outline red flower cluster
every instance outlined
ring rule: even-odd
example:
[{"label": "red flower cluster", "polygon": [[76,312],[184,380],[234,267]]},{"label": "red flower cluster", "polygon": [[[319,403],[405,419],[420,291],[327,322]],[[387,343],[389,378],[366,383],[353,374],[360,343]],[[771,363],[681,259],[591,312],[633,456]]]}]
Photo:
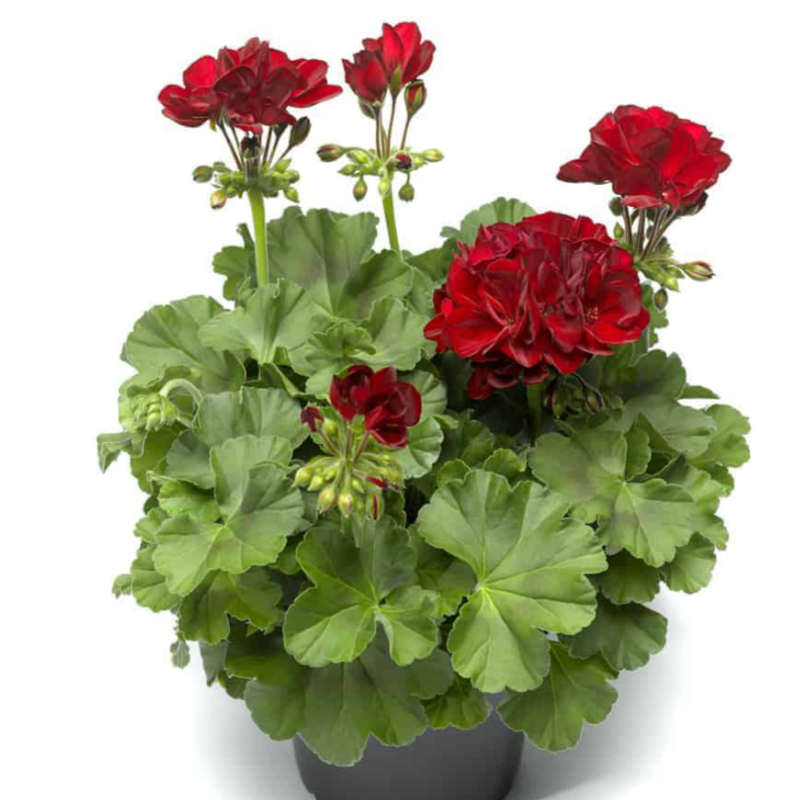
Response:
[{"label": "red flower cluster", "polygon": [[224,117],[237,127],[255,133],[261,132],[261,125],[296,122],[295,117],[287,111],[288,107],[307,107],[337,95],[342,91],[341,87],[327,84],[327,63],[319,60],[300,59],[292,60],[282,51],[270,48],[269,44],[253,37],[243,47],[236,49],[222,48],[216,57],[204,56],[189,66],[183,75],[184,86],[168,85],[158,94],[165,116],[187,127],[197,127],[210,120],[215,122]]},{"label": "red flower cluster", "polygon": [[633,207],[647,208],[668,205],[674,208],[693,205],[701,198],[702,193],[716,182],[720,173],[729,166],[731,158],[721,150],[723,141],[712,136],[706,127],[678,117],[658,107],[645,109],[627,104],[604,116],[591,131],[591,142],[579,158],[564,164],[559,171],[558,178],[570,182],[611,183],[615,192],[622,197],[622,202]]},{"label": "red flower cluster", "polygon": [[346,81],[361,100],[369,104],[381,104],[388,88],[396,96],[404,86],[419,77],[430,67],[435,49],[434,43],[423,41],[417,23],[405,22],[393,26],[384,23],[382,36],[376,39],[363,39],[364,49],[353,56],[353,62],[343,59]]},{"label": "red flower cluster", "polygon": [[356,365],[349,367],[345,378],[334,377],[330,389],[330,401],[346,421],[350,421],[357,415],[363,415],[366,429],[380,444],[395,448],[405,447],[409,440],[407,428],[418,423],[421,412],[421,398],[417,389],[410,383],[398,380],[394,367],[387,367],[376,373],[367,365]]},{"label": "red flower cluster", "polygon": [[473,247],[462,246],[451,265],[445,286],[436,292],[434,299],[437,314],[425,328],[425,336],[437,342],[439,352],[450,349],[463,358],[472,358],[473,373],[468,386],[470,396],[476,399],[488,397],[494,389],[510,387],[521,380],[529,384],[546,380],[551,367],[561,373],[571,373],[579,368],[590,354],[611,354],[610,346],[638,340],[649,321],[649,312],[642,306],[640,283],[630,254],[608,237],[605,227],[585,217],[574,218],[550,212],[529,217],[514,225],[500,223],[481,229]]}]

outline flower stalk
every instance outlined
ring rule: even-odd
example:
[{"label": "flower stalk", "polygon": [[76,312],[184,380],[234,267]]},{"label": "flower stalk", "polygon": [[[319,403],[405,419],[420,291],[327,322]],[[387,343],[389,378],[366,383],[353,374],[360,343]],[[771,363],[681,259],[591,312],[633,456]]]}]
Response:
[{"label": "flower stalk", "polygon": [[255,251],[256,280],[259,287],[265,286],[269,281],[268,247],[264,200],[261,190],[256,188],[250,188],[247,193],[252,215]]}]

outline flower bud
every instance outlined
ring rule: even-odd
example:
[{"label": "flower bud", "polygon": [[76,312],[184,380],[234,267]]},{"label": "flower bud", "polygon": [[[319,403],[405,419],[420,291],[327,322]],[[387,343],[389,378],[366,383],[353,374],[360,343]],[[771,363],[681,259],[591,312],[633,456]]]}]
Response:
[{"label": "flower bud", "polygon": [[422,154],[423,158],[428,162],[437,162],[442,160],[444,156],[443,156],[442,152],[437,149],[427,149]]},{"label": "flower bud", "polygon": [[387,177],[381,178],[378,184],[378,190],[381,196],[384,197],[390,193],[391,189],[391,181]]},{"label": "flower bud", "polygon": [[329,485],[320,493],[318,500],[318,510],[322,513],[324,513],[331,509],[336,502],[337,498],[335,488]]},{"label": "flower bud", "polygon": [[290,183],[296,183],[300,178],[300,173],[295,170],[287,170],[284,175],[284,180]]},{"label": "flower bud", "polygon": [[411,117],[418,112],[425,102],[427,97],[427,91],[423,80],[414,80],[406,86],[404,97],[407,114]]},{"label": "flower bud", "polygon": [[281,159],[275,164],[273,168],[275,172],[282,173],[286,171],[291,163],[291,159],[287,157]]},{"label": "flower bud", "polygon": [[231,170],[224,162],[218,161],[213,163],[212,168],[215,172],[220,173],[229,173]]},{"label": "flower bud", "polygon": [[665,309],[668,303],[669,296],[665,289],[661,288],[654,294],[654,303],[655,307],[659,310]]},{"label": "flower bud", "polygon": [[603,399],[599,392],[590,389],[586,389],[584,399],[584,403],[586,411],[591,414],[596,414],[603,408]]},{"label": "flower bud", "polygon": [[674,291],[679,291],[680,287],[679,282],[673,275],[667,275],[662,281],[663,286]]},{"label": "flower bud", "polygon": [[290,201],[295,203],[299,202],[299,194],[296,188],[290,186],[283,190],[284,196]]},{"label": "flower bud", "polygon": [[337,502],[339,510],[344,517],[349,517],[354,509],[355,499],[352,493],[346,491],[339,495]]},{"label": "flower bud", "polygon": [[203,183],[208,182],[213,177],[214,171],[211,166],[201,165],[194,169],[192,174],[194,182]]},{"label": "flower bud", "polygon": [[412,169],[413,163],[411,158],[408,154],[400,152],[396,155],[395,160],[395,166],[397,170],[404,171],[408,171]]},{"label": "flower bud", "polygon": [[365,491],[365,487],[363,482],[359,478],[353,477],[351,480],[351,486],[354,491],[362,495]]},{"label": "flower bud", "polygon": [[357,176],[360,172],[359,167],[355,164],[349,162],[339,169],[339,173],[346,176]]},{"label": "flower bud", "polygon": [[322,429],[324,434],[329,437],[333,438],[337,435],[339,431],[339,427],[335,421],[328,419],[326,419],[323,424]]},{"label": "flower bud", "polygon": [[289,142],[290,147],[295,147],[303,143],[307,138],[310,132],[311,124],[308,117],[302,117],[292,126],[291,130]]},{"label": "flower bud", "polygon": [[613,233],[615,239],[621,239],[624,235],[624,230],[622,226],[618,223],[614,224]]},{"label": "flower bud", "polygon": [[710,279],[715,275],[710,265],[705,262],[699,261],[681,265],[683,266],[683,270],[687,276],[696,281],[705,281]]},{"label": "flower bud", "polygon": [[355,184],[353,190],[353,195],[357,201],[363,200],[367,193],[367,185],[365,180],[361,177]]},{"label": "flower bud", "polygon": [[327,144],[318,148],[317,153],[318,157],[324,162],[331,162],[340,158],[345,152],[343,148],[335,144]]},{"label": "flower bud", "polygon": [[372,519],[377,520],[382,516],[385,504],[382,495],[374,494],[367,498],[366,509],[368,514]]},{"label": "flower bud", "polygon": [[409,202],[413,200],[415,196],[415,192],[414,188],[409,182],[399,188],[398,194],[399,198],[404,201]]},{"label": "flower bud", "polygon": [[363,166],[369,164],[371,159],[369,154],[365,150],[358,148],[354,148],[348,151],[347,156],[349,159],[355,163]]},{"label": "flower bud", "polygon": [[213,192],[210,197],[210,204],[212,209],[219,209],[223,207],[227,200],[226,192],[220,189]]},{"label": "flower bud", "polygon": [[311,492],[317,491],[323,487],[325,483],[325,480],[323,476],[316,473],[312,478],[308,487]]},{"label": "flower bud", "polygon": [[621,198],[615,195],[609,203],[609,208],[612,213],[616,216],[620,216],[623,210],[622,205]]},{"label": "flower bud", "polygon": [[258,139],[254,136],[245,136],[241,142],[242,155],[246,158],[256,158],[260,153],[260,149]]},{"label": "flower bud", "polygon": [[295,474],[293,486],[304,486],[310,483],[313,477],[313,472],[312,468],[306,465],[297,470]]},{"label": "flower bud", "polygon": [[377,119],[378,113],[383,104],[382,101],[377,103],[368,103],[362,100],[359,100],[359,107],[363,114],[372,120]]}]

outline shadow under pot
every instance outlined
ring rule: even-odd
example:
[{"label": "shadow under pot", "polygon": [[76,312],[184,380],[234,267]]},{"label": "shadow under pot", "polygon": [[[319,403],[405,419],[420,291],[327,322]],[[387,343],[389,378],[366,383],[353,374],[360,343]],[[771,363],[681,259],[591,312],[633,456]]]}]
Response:
[{"label": "shadow under pot", "polygon": [[411,744],[404,747],[388,747],[371,738],[361,761],[352,767],[337,767],[322,762],[304,743],[299,736],[294,739],[295,756],[304,786],[319,800],[502,800],[509,793],[520,765],[524,736],[507,729],[494,712],[484,723],[474,729],[463,731],[453,728],[427,731]]}]

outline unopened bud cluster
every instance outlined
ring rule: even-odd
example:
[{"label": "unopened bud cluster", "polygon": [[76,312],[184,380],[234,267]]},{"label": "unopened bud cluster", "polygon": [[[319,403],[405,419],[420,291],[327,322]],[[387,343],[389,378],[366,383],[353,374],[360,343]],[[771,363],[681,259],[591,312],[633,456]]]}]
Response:
[{"label": "unopened bud cluster", "polygon": [[181,412],[177,405],[167,397],[157,392],[147,392],[133,395],[120,405],[120,423],[131,433],[148,433],[165,427],[181,419]]},{"label": "unopened bud cluster", "polygon": [[345,518],[357,513],[377,520],[382,516],[385,506],[383,491],[389,489],[400,490],[404,478],[395,458],[366,434],[360,425],[347,423],[342,419],[336,420],[328,417],[320,427],[314,427],[314,437],[325,454],[312,459],[295,472],[294,485],[318,493],[317,508],[321,514],[336,508]]},{"label": "unopened bud cluster", "polygon": [[569,413],[582,414],[597,414],[609,405],[608,401],[599,390],[589,385],[579,378],[571,376],[560,376],[550,384],[544,396],[544,404],[546,408],[550,409],[556,418],[561,418]]},{"label": "unopened bud cluster", "polygon": [[381,158],[376,151],[355,147],[344,147],[334,144],[327,144],[319,148],[317,152],[320,159],[326,162],[333,162],[344,156],[350,161],[339,170],[340,174],[354,178],[353,194],[356,200],[362,200],[367,195],[368,187],[365,179],[368,175],[378,177],[378,191],[381,196],[386,196],[391,190],[393,177],[397,173],[406,175],[406,180],[398,192],[400,199],[407,201],[414,200],[415,191],[410,181],[411,173],[431,163],[441,161],[444,156],[439,150],[430,149],[419,152],[413,152],[407,149],[393,149],[389,157],[385,159]]},{"label": "unopened bud cluster", "polygon": [[[272,165],[264,164],[259,166],[258,161],[260,153],[257,149],[253,151],[253,158],[245,158],[245,168],[241,170],[232,170],[222,162],[215,162],[212,166],[203,165],[196,167],[193,173],[193,179],[200,184],[212,181],[215,188],[210,197],[210,206],[215,209],[222,208],[230,198],[240,197],[252,189],[258,189],[266,197],[276,197],[282,194],[291,202],[299,202],[299,196],[294,184],[300,179],[300,175],[296,170],[290,169],[292,159],[284,158]],[[248,149],[243,146],[243,154],[248,155]]]}]

